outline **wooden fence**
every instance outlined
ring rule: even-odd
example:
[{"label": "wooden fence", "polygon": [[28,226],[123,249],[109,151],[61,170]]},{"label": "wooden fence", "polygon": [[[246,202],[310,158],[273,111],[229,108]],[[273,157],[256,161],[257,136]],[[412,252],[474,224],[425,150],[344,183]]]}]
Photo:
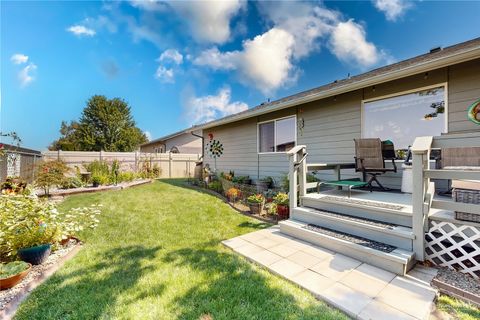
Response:
[{"label": "wooden fence", "polygon": [[5,154],[0,157],[0,182],[2,182],[8,177],[19,177],[28,182],[32,182],[35,178],[35,168],[36,164],[41,160],[41,154],[37,153],[19,150],[6,150]]},{"label": "wooden fence", "polygon": [[183,154],[161,153],[122,152],[105,152],[61,151],[47,151],[42,153],[44,161],[61,159],[71,168],[79,167],[97,160],[103,160],[109,162],[115,160],[119,160],[121,171],[127,171],[138,172],[146,161],[152,166],[156,164],[161,168],[161,178],[179,178],[194,177],[195,173],[196,162],[200,160],[201,154]]}]

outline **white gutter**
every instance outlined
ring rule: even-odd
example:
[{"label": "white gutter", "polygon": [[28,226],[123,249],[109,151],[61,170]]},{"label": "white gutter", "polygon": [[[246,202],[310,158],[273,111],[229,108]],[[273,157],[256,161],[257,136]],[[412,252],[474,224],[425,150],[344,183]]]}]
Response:
[{"label": "white gutter", "polygon": [[399,70],[388,73],[370,77],[366,79],[330,89],[288,101],[283,102],[270,106],[242,114],[230,117],[202,125],[198,125],[196,129],[206,129],[234,122],[253,117],[302,104],[356,90],[405,77],[460,63],[478,58],[480,58],[480,45],[479,46],[444,57],[419,63]]}]

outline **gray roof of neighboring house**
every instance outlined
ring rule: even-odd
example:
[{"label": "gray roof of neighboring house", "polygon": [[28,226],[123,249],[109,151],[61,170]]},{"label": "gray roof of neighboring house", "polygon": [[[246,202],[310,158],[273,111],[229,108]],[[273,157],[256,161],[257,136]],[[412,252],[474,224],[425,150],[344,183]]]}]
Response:
[{"label": "gray roof of neighboring house", "polygon": [[205,129],[237,121],[312,101],[356,90],[370,86],[439,68],[475,59],[480,58],[480,38],[476,38],[468,41],[426,53],[415,57],[369,71],[346,79],[340,80],[267,103],[265,103],[247,110],[193,127],[197,129]]},{"label": "gray roof of neighboring house", "polygon": [[164,136],[150,141],[140,145],[141,147],[160,142],[165,141],[172,138],[179,136],[183,134],[187,134],[191,135],[191,131],[192,132],[199,130],[198,126],[192,126],[192,127]]},{"label": "gray roof of neighboring house", "polygon": [[15,151],[21,153],[33,154],[41,156],[41,152],[40,151],[22,147],[15,145],[8,144],[2,143],[0,142],[4,150],[9,151]]}]

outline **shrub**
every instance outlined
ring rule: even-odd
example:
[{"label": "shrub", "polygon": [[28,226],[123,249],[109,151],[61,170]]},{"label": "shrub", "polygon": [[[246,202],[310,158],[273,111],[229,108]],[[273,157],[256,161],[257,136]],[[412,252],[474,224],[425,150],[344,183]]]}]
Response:
[{"label": "shrub", "polygon": [[61,183],[61,187],[62,189],[66,189],[79,188],[83,186],[83,181],[82,183],[81,179],[76,176],[72,177],[65,177]]},{"label": "shrub", "polygon": [[110,175],[110,171],[109,166],[107,162],[103,160],[94,160],[94,161],[90,163],[85,166],[88,172],[92,173],[92,177],[95,175],[100,176],[104,176],[109,177]]},{"label": "shrub", "polygon": [[120,172],[118,176],[117,182],[129,182],[133,181],[136,177],[136,174],[133,172]]},{"label": "shrub", "polygon": [[53,244],[74,235],[86,227],[95,227],[98,222],[97,216],[100,212],[97,206],[86,207],[73,209],[66,213],[59,212],[53,202],[45,201],[36,197],[20,195],[10,196],[4,195],[0,197],[0,232],[0,259],[3,260],[15,254],[18,249],[31,247],[43,244]]},{"label": "shrub", "polygon": [[97,174],[93,174],[91,178],[91,181],[93,185],[104,185],[109,183],[109,176],[107,175]]},{"label": "shrub", "polygon": [[278,205],[289,205],[289,199],[288,194],[281,192],[280,191],[273,199],[274,203]]},{"label": "shrub", "polygon": [[249,176],[235,176],[237,177],[233,177],[232,182],[240,184],[249,184],[251,180]]},{"label": "shrub", "polygon": [[141,177],[145,179],[151,179],[160,177],[161,173],[161,168],[156,164],[152,165],[150,161],[146,160],[142,163],[140,174]]},{"label": "shrub", "polygon": [[208,189],[214,190],[215,192],[220,193],[222,192],[222,185],[220,181],[213,181],[209,183],[208,184]]},{"label": "shrub", "polygon": [[266,198],[262,195],[264,194],[256,194],[252,195],[247,198],[247,202],[252,203],[264,203],[265,199]]},{"label": "shrub", "polygon": [[37,186],[43,188],[46,195],[49,195],[50,188],[54,186],[59,186],[63,182],[65,173],[67,173],[69,169],[65,163],[61,160],[54,160],[56,161],[41,162],[37,167],[37,175],[36,182]]}]

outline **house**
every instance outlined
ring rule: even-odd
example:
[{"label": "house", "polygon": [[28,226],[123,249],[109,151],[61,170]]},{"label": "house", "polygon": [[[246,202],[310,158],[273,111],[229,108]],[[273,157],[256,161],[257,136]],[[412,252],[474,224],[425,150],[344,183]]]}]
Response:
[{"label": "house", "polygon": [[188,128],[190,129],[179,131],[174,133],[148,142],[140,146],[140,152],[151,153],[168,153],[201,154],[202,152],[202,130],[195,130],[195,128]]},{"label": "house", "polygon": [[[478,245],[480,205],[466,198],[467,193],[476,197],[480,194],[480,187],[457,189],[463,195],[455,201],[438,193],[439,189],[447,189],[448,181],[463,183],[467,181],[477,184],[480,179],[480,122],[478,109],[480,105],[480,38],[444,48],[435,48],[422,55],[258,106],[248,110],[201,125],[206,146],[210,142],[223,147],[223,153],[216,157],[206,153],[203,162],[218,172],[234,170],[235,176],[246,175],[255,180],[268,176],[278,178],[288,173],[290,217],[279,223],[279,232],[398,274],[404,275],[419,261],[427,260],[431,263],[462,271],[480,279],[480,249]],[[380,140],[393,142],[395,149],[405,151],[411,146],[413,156],[412,165],[402,170],[401,163],[397,163],[399,170],[380,175],[379,180],[384,186],[400,190],[404,176],[410,171],[411,193],[389,192],[370,192],[363,190],[341,190],[341,185],[349,187],[361,182],[361,172],[355,172],[355,138],[376,138],[375,153],[367,149],[365,158],[371,158],[372,153],[377,154],[376,160],[388,167],[394,165],[383,160],[379,145]],[[436,159],[432,159],[432,151],[449,152],[461,161],[463,153],[473,155],[473,164],[456,164],[448,168],[436,167]],[[318,182],[307,182],[307,172],[315,174],[324,183],[337,184],[332,189],[320,190]]]},{"label": "house", "polygon": [[[206,154],[203,162],[218,171],[234,170],[236,175],[247,175],[254,179],[271,176],[277,179],[288,172],[288,159],[285,153],[295,145],[307,145],[309,163],[335,163],[352,162],[355,153],[354,138],[375,137],[393,141],[396,149],[407,150],[417,136],[433,136],[463,132],[480,131],[480,126],[467,119],[467,107],[480,97],[480,38],[472,40],[444,48],[435,48],[422,55],[328,84],[252,108],[199,126],[203,131],[206,145],[211,138],[221,142],[224,149],[223,155],[215,160]],[[400,189],[402,172],[399,162],[399,172],[383,175],[380,179],[385,186]],[[351,169],[344,177],[359,177]]]},{"label": "house", "polygon": [[19,177],[28,182],[32,182],[34,179],[36,164],[41,161],[42,155],[40,151],[17,146],[15,145],[0,143],[0,183],[9,177]]}]

